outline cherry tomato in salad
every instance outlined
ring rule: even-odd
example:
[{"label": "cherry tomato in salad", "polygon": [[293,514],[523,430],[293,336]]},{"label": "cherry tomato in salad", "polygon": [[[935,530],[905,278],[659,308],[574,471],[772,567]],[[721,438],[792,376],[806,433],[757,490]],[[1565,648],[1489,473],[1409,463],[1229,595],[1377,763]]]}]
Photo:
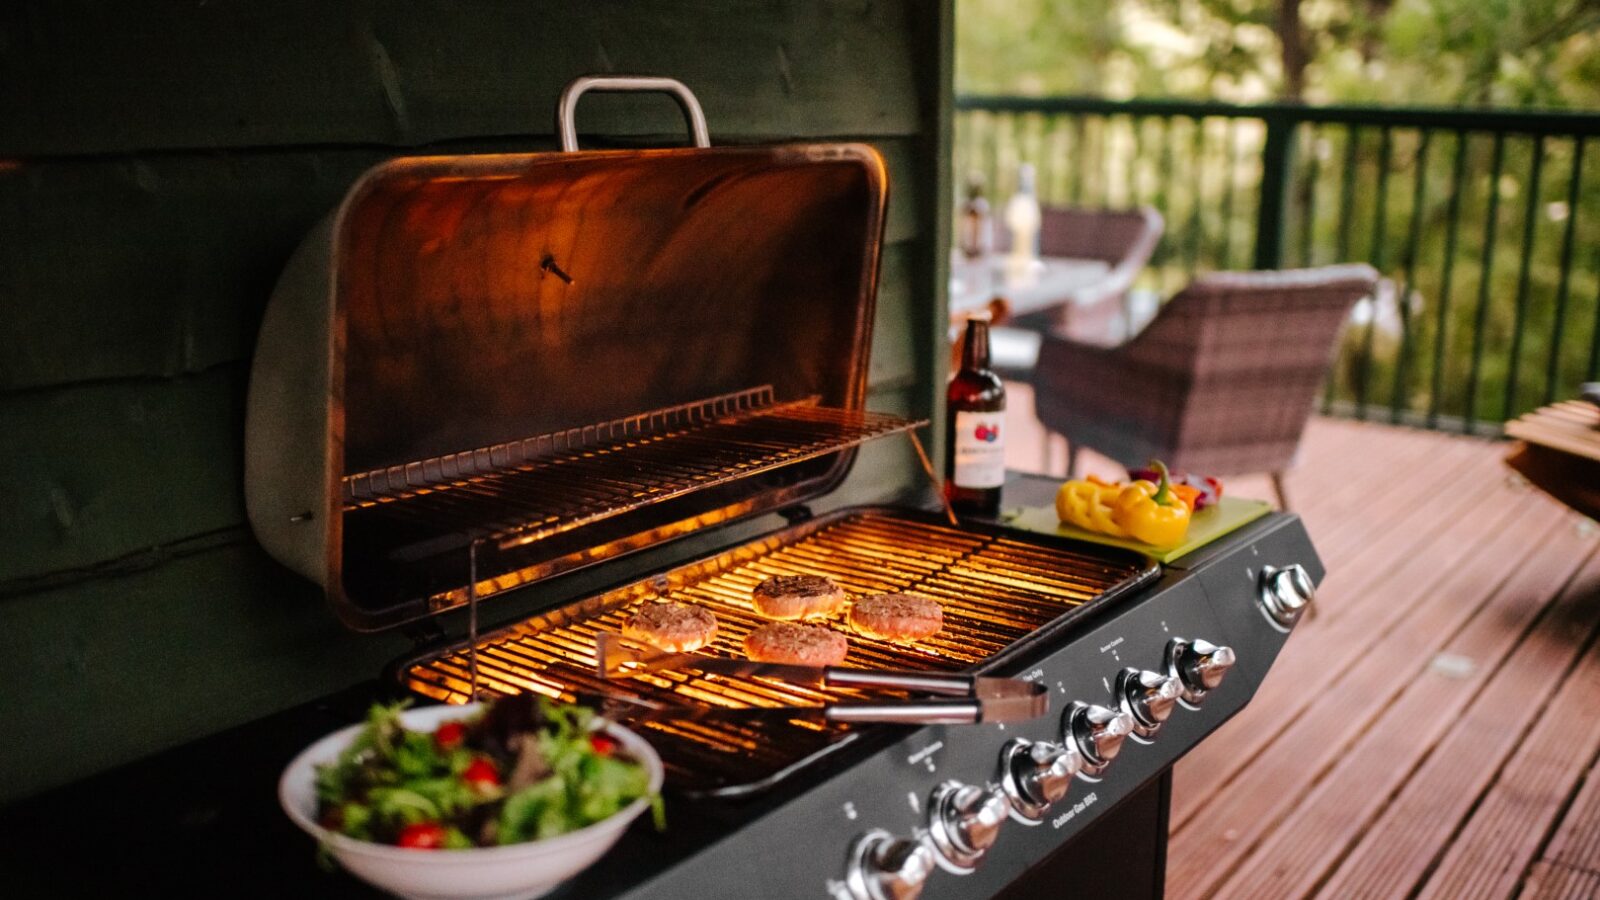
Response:
[{"label": "cherry tomato in salad", "polygon": [[446,837],[445,827],[436,822],[420,822],[405,826],[400,832],[397,839],[397,845],[402,848],[431,850],[443,847]]},{"label": "cherry tomato in salad", "polygon": [[610,756],[617,748],[619,743],[615,738],[600,732],[590,734],[589,740],[592,750],[602,756]]},{"label": "cherry tomato in salad", "polygon": [[461,745],[465,739],[466,733],[466,726],[460,721],[450,721],[441,725],[434,733],[434,739],[436,746],[443,750],[449,750]]},{"label": "cherry tomato in salad", "polygon": [[473,760],[462,773],[462,779],[471,786],[481,788],[497,786],[501,784],[500,774],[491,760],[480,757]]}]

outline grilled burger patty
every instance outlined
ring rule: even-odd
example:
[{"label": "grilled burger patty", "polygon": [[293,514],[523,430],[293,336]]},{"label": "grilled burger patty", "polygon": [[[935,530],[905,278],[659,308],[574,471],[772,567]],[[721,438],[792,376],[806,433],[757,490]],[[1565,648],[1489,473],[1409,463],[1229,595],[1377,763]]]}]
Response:
[{"label": "grilled burger patty", "polygon": [[871,596],[859,599],[852,605],[847,620],[853,628],[867,637],[895,641],[911,641],[924,639],[937,633],[942,629],[943,619],[942,609],[936,601],[921,595],[910,593],[891,593]]},{"label": "grilled burger patty", "polygon": [[717,632],[718,624],[714,613],[702,607],[678,602],[661,602],[642,605],[624,624],[624,636],[647,643],[669,652],[686,652],[701,648],[710,642]]},{"label": "grilled burger patty", "polygon": [[758,627],[745,638],[745,649],[748,656],[754,661],[816,666],[835,665],[843,661],[848,652],[848,641],[844,635],[825,627],[788,622],[775,622]]},{"label": "grilled burger patty", "polygon": [[830,578],[814,575],[785,575],[769,577],[756,586],[752,593],[752,604],[758,613],[769,618],[791,620],[832,615],[842,609],[847,598],[845,592]]}]

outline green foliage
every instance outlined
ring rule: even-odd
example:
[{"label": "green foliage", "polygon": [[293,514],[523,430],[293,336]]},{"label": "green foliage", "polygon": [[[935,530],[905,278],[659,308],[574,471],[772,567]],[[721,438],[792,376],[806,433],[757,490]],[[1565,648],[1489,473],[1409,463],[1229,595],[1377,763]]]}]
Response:
[{"label": "green foliage", "polygon": [[958,92],[1018,92],[1038,94],[1077,93],[1094,90],[1084,86],[1101,84],[1108,69],[1131,75],[1150,68],[1144,52],[1124,33],[1123,21],[1114,4],[1085,0],[962,0],[956,4]]},{"label": "green foliage", "polygon": [[957,5],[957,91],[961,93],[1086,94],[1115,97],[1158,96],[1257,101],[1284,94],[1284,39],[1291,26],[1279,19],[1282,8],[1296,9],[1306,52],[1306,100],[1313,102],[1367,102],[1413,105],[1474,105],[1596,108],[1600,100],[1600,0],[1228,0],[1133,0],[1112,4],[1073,0],[965,0]]},{"label": "green foliage", "polygon": [[[1566,135],[1503,137],[1497,171],[1491,132],[1418,129],[1302,124],[1296,131],[1283,245],[1285,266],[1368,260],[1389,279],[1373,318],[1359,318],[1346,330],[1327,399],[1430,422],[1493,423],[1574,391],[1600,363],[1600,142]],[[1281,93],[1283,74],[1281,7],[1298,8],[1306,57],[1304,99],[1316,103],[1600,107],[1600,0],[1141,0],[1082,11],[1086,19],[1071,24],[1077,6],[971,0],[958,6],[957,92],[1170,96],[1257,103]],[[1265,124],[1253,114],[1146,117],[968,111],[957,118],[956,172],[982,171],[997,197],[1011,191],[1018,162],[1036,163],[1044,203],[1154,206],[1166,216],[1166,232],[1140,287],[1168,296],[1197,272],[1250,266],[1254,257]],[[1103,60],[1103,66],[1055,65],[1050,60]],[[1101,36],[1090,49],[1086,32]]]}]

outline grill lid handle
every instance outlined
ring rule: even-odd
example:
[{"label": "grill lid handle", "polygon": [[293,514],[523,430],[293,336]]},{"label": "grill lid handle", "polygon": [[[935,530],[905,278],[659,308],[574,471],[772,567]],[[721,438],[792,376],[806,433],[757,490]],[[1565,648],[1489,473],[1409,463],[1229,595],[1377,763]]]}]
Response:
[{"label": "grill lid handle", "polygon": [[557,128],[563,152],[574,152],[579,149],[575,120],[576,105],[580,97],[587,91],[626,92],[661,92],[671,94],[681,107],[689,124],[694,146],[698,148],[708,148],[710,144],[708,129],[703,111],[697,99],[687,86],[673,78],[654,76],[586,75],[574,79],[562,90],[557,109]]}]

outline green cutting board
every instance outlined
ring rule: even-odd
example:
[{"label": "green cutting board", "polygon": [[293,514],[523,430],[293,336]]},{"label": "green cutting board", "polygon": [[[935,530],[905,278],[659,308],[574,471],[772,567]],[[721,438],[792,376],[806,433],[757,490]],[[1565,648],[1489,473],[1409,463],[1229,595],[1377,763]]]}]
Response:
[{"label": "green cutting board", "polygon": [[1272,508],[1268,502],[1224,496],[1217,505],[1194,514],[1184,541],[1179,545],[1163,549],[1129,539],[1121,539],[1093,532],[1059,522],[1054,506],[1018,508],[1007,512],[1000,520],[1005,524],[1015,528],[1139,551],[1162,563],[1169,563],[1267,514]]}]

